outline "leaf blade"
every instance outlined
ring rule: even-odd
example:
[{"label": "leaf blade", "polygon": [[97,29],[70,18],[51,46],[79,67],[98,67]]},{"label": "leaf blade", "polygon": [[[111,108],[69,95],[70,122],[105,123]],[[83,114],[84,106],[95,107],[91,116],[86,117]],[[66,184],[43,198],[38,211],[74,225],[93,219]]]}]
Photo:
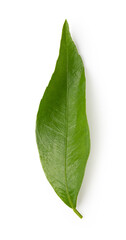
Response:
[{"label": "leaf blade", "polygon": [[90,142],[89,131],[86,114],[85,85],[85,78],[83,62],[70,35],[68,24],[66,20],[63,27],[59,55],[53,75],[41,101],[40,104],[37,116],[36,127],[36,138],[41,162],[45,173],[48,180],[58,195],[67,205],[75,210],[77,197],[82,181],[86,164],[90,149]]}]

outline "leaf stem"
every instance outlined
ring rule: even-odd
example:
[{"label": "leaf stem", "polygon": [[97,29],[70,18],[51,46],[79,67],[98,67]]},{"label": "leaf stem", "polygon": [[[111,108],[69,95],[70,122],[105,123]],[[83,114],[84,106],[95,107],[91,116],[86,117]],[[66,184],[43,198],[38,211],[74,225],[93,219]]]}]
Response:
[{"label": "leaf stem", "polygon": [[83,217],[78,211],[77,209],[73,209],[73,210],[82,220]]}]

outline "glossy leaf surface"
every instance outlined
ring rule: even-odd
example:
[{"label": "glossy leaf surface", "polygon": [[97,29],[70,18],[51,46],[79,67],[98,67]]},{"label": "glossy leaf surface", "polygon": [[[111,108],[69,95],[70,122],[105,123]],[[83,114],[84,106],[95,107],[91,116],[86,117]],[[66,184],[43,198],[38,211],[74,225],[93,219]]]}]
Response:
[{"label": "glossy leaf surface", "polygon": [[83,217],[76,209],[77,196],[83,179],[86,164],[90,149],[90,142],[89,131],[86,114],[85,78],[83,62],[71,37],[67,21],[66,20],[63,26],[59,55],[54,72],[48,86],[40,103],[36,123],[36,138],[41,162],[45,173],[48,180],[60,198],[70,207],[76,212],[79,217]]}]

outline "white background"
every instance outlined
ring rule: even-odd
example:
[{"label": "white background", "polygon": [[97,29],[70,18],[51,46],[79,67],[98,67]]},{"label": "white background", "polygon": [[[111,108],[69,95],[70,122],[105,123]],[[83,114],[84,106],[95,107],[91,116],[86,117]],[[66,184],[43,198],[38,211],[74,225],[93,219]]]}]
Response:
[{"label": "white background", "polygon": [[[61,1],[57,0],[33,0],[10,0],[1,0],[0,3],[0,239],[3,240],[35,240],[50,239],[61,240],[67,239],[106,240],[117,239],[126,240],[126,4],[125,0],[65,0]],[[35,137],[35,124],[36,116],[40,100],[53,72],[58,54],[62,28],[65,19],[67,19],[69,24],[72,37],[76,44],[84,62],[87,81],[87,112],[90,129],[91,139],[91,151],[87,166],[83,183],[78,198],[77,208],[84,216],[82,220],[69,208],[59,199],[47,181],[40,163]]]}]

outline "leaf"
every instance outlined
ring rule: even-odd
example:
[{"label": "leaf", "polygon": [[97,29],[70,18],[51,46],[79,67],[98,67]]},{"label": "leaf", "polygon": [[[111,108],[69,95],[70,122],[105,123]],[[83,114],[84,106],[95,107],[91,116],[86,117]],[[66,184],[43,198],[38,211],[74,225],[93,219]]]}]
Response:
[{"label": "leaf", "polygon": [[86,164],[90,149],[90,142],[89,131],[86,114],[85,80],[84,68],[82,60],[72,39],[69,31],[69,27],[66,19],[63,26],[61,42],[59,54],[55,69],[48,86],[40,103],[36,123],[36,137],[41,163],[47,178],[57,194],[62,200],[66,204],[71,208],[72,208],[77,215],[82,218],[82,216],[76,209],[77,196],[83,179]]}]

